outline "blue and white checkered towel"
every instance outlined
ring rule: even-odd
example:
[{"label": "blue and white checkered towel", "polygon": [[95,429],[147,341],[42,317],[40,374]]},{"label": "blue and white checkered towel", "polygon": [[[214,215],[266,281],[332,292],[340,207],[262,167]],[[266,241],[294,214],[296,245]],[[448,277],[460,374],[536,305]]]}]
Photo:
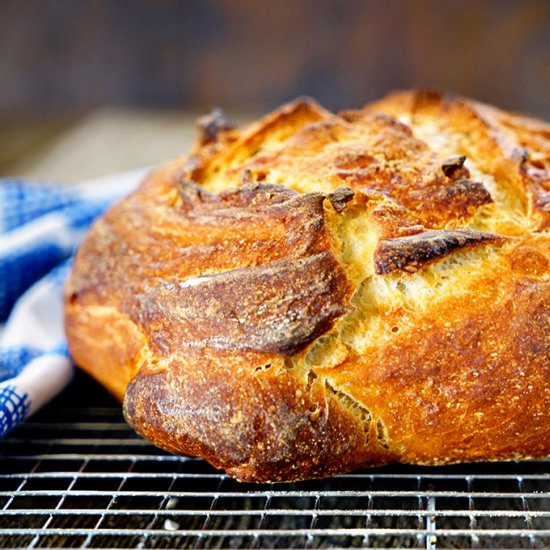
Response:
[{"label": "blue and white checkered towel", "polygon": [[63,389],[72,377],[73,367],[66,345],[63,327],[63,286],[70,267],[71,257],[93,220],[111,204],[135,188],[144,175],[145,169],[68,187],[47,185],[12,179],[0,179],[0,323],[6,323],[0,326],[0,438],[9,432]]}]

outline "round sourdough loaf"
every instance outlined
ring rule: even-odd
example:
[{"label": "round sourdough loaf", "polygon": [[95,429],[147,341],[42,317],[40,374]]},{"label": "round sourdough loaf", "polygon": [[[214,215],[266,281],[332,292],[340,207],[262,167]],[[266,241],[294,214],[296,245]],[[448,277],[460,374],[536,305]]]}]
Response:
[{"label": "round sourdough loaf", "polygon": [[509,113],[472,100],[426,91],[399,92],[361,109],[332,114],[310,99],[297,99],[241,131],[233,127],[219,110],[198,121],[198,139],[189,154],[152,172],[139,188],[96,222],[79,251],[66,290],[66,330],[74,360],[122,401],[127,421],[151,443],[176,454],[200,456],[240,480],[289,481],[330,475],[365,466],[399,462],[429,465],[468,461],[523,459],[550,455],[550,126],[536,119]]}]

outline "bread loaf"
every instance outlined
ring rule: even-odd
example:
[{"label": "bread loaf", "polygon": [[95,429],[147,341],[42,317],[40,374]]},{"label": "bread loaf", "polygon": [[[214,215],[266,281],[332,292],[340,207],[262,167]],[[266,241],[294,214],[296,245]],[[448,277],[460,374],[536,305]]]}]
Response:
[{"label": "bread loaf", "polygon": [[308,98],[288,103],[242,131],[233,127],[220,110],[198,121],[198,139],[189,154],[153,171],[140,187],[96,222],[79,251],[66,290],[66,328],[73,359],[121,400],[127,421],[150,442],[173,453],[202,457],[241,481],[290,481],[331,475],[362,467],[397,462],[432,465],[471,461],[526,459],[550,455],[550,126],[536,119],[509,113],[472,100],[426,91],[399,92],[361,109],[332,114]]}]

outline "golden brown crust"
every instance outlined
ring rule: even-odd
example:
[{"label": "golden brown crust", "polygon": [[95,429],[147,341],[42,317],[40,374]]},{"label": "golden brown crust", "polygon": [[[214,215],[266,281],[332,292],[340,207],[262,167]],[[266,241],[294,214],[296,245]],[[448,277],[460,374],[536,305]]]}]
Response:
[{"label": "golden brown crust", "polygon": [[[438,304],[436,311],[398,313],[393,311],[386,312],[386,323],[394,330],[392,341],[385,346],[367,344],[363,357],[350,359],[329,374],[336,385],[348,384],[353,390],[352,396],[382,418],[393,447],[400,449],[408,461],[430,464],[472,460],[490,460],[546,456],[550,452],[548,412],[550,405],[548,378],[550,374],[550,282],[548,278],[550,244],[547,240],[544,246],[529,241],[513,247],[476,281],[477,289],[470,291],[468,300],[450,295]],[[531,254],[538,256],[539,267],[532,267]]]},{"label": "golden brown crust", "polygon": [[[203,457],[241,480],[262,481],[287,481],[306,477],[322,477],[368,464],[381,464],[391,459],[391,453],[369,441],[370,424],[365,424],[355,412],[344,408],[333,390],[323,383],[300,378],[277,357],[255,353],[193,352],[180,356],[162,369],[143,369],[129,385],[125,402],[125,414],[142,435],[164,449],[180,454],[183,447],[186,453]],[[181,392],[185,393],[185,400],[180,398]]]},{"label": "golden brown crust", "polygon": [[494,107],[468,99],[454,97],[432,91],[395,93],[365,109],[370,113],[381,111],[400,118],[406,118],[413,130],[427,124],[441,136],[452,140],[456,149],[476,163],[481,170],[498,178],[502,188],[502,199],[506,206],[517,204],[527,210],[539,230],[550,226],[550,125],[542,121],[502,111]]},{"label": "golden brown crust", "polygon": [[323,195],[318,193],[299,194],[277,186],[258,184],[218,195],[207,194],[193,184],[185,183],[181,208],[189,222],[196,227],[212,227],[212,232],[225,230],[224,255],[234,242],[242,248],[243,233],[239,230],[244,226],[247,234],[255,238],[245,243],[246,249],[232,253],[231,257],[240,256],[241,266],[224,271],[209,273],[208,266],[218,270],[221,263],[210,243],[189,246],[188,251],[193,257],[189,262],[200,262],[199,267],[208,273],[183,281],[157,281],[149,285],[147,291],[136,295],[131,314],[146,331],[155,325],[153,343],[168,355],[186,348],[225,350],[252,350],[292,355],[331,328],[334,320],[348,311],[351,288],[343,268],[332,253],[325,232],[323,213]]},{"label": "golden brown crust", "polygon": [[300,99],[277,110],[242,132],[232,126],[220,111],[199,121],[199,135],[190,155],[153,172],[140,188],[98,220],[80,249],[67,288],[66,326],[74,359],[122,400],[127,420],[147,439],[171,452],[201,456],[241,480],[286,481],[329,475],[359,467],[396,461],[425,464],[538,457],[550,454],[550,213],[549,204],[550,130],[547,124],[463,98],[423,91],[398,93],[358,110],[334,115],[308,99]]}]

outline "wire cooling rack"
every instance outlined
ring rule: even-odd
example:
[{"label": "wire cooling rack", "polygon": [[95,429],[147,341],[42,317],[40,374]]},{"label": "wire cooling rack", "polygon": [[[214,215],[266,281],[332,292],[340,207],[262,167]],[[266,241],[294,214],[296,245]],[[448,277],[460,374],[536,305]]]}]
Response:
[{"label": "wire cooling rack", "polygon": [[0,547],[49,548],[59,547],[106,548],[328,548],[340,547],[487,548],[550,548],[550,460],[530,462],[465,465],[440,468],[426,468],[397,466],[360,471],[324,480],[290,484],[255,485],[236,482],[199,459],[175,457],[159,451],[142,440],[123,422],[120,406],[89,378],[80,373],[65,393],[0,443]]}]

